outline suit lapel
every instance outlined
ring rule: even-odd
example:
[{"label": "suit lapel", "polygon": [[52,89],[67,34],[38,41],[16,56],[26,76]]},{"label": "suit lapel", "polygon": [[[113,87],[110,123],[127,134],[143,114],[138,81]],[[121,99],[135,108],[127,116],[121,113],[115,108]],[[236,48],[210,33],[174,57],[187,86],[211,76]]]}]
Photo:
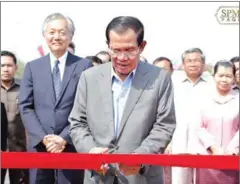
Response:
[{"label": "suit lapel", "polygon": [[148,77],[147,79],[146,74],[149,72],[144,69],[144,63],[139,63],[138,67],[136,71],[134,79],[133,79],[131,88],[126,103],[123,113],[119,129],[119,134],[118,138],[120,136],[129,117],[138,101],[140,97],[148,82]]},{"label": "suit lapel", "polygon": [[98,79],[99,89],[100,87],[100,92],[102,99],[103,106],[106,119],[107,119],[106,123],[110,123],[111,133],[112,134],[108,136],[114,136],[114,112],[113,103],[112,86],[111,69],[112,66],[110,62],[109,64],[106,65],[105,70],[100,74],[100,78]]},{"label": "suit lapel", "polygon": [[43,63],[42,61],[43,68],[47,68],[46,69],[41,71],[42,72],[42,76],[45,78],[42,80],[46,82],[46,89],[48,89],[48,93],[50,94],[53,104],[55,104],[55,95],[53,82],[52,73],[50,61],[50,57],[49,54],[44,57],[46,58],[43,58]]},{"label": "suit lapel", "polygon": [[69,82],[72,75],[74,71],[76,66],[72,56],[69,52],[68,54],[65,66],[63,78],[61,86],[61,91],[59,99],[56,102],[55,106],[57,106],[63,95]]}]

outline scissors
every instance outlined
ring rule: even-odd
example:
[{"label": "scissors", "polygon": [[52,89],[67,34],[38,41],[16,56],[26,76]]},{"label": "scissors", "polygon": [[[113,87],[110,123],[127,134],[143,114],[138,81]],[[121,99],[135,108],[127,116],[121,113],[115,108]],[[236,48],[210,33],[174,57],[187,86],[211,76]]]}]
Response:
[{"label": "scissors", "polygon": [[[128,180],[119,169],[112,164],[107,164],[108,170],[107,172],[117,177],[119,183],[122,184],[129,184],[129,181]],[[118,150],[118,146],[114,145],[110,145],[108,152],[109,153],[111,154],[112,153],[116,152]],[[101,175],[102,181],[104,181],[104,176],[106,175]],[[105,165],[104,163],[103,165]]]}]

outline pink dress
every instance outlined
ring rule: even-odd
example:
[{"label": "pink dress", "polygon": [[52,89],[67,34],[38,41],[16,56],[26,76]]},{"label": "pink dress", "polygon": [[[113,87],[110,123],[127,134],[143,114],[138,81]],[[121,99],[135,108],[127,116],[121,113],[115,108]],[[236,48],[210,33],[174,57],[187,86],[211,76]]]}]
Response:
[{"label": "pink dress", "polygon": [[[235,91],[231,91],[227,96],[221,97],[215,92],[211,95],[204,101],[204,105],[201,109],[199,123],[195,129],[196,140],[199,144],[194,148],[198,154],[211,154],[208,150],[209,147],[213,145],[218,145],[225,150],[238,155],[239,153],[239,93]],[[239,184],[239,171],[227,170],[203,169],[196,169],[196,184]]]}]

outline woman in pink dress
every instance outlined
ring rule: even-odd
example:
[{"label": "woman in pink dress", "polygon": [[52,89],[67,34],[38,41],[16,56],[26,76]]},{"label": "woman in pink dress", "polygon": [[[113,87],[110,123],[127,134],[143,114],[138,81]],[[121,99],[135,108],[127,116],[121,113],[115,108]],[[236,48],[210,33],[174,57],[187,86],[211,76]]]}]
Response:
[{"label": "woman in pink dress", "polygon": [[[234,81],[234,77],[235,69],[234,65],[230,62],[226,61],[221,61],[215,64],[214,71],[214,76],[216,87],[213,93],[207,97],[202,109],[201,107],[201,112],[199,124],[194,126],[199,126],[195,130],[195,134],[198,142],[200,146],[196,149],[198,154],[223,155],[239,155],[239,93],[232,90],[232,85]],[[196,169],[196,184],[239,184],[239,171],[229,170],[203,169]]]}]

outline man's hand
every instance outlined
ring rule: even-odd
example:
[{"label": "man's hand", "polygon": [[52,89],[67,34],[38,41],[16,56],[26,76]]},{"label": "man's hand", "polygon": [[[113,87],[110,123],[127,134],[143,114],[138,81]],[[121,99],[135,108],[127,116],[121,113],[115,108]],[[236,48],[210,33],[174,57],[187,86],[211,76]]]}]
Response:
[{"label": "man's hand", "polygon": [[224,155],[224,149],[223,149],[219,146],[213,145],[215,146],[211,146],[210,149],[213,155]]},{"label": "man's hand", "polygon": [[171,154],[172,152],[172,146],[170,142],[164,152],[166,154]]},{"label": "man's hand", "polygon": [[132,175],[137,175],[135,174],[139,173],[141,166],[140,165],[130,166],[124,164],[120,164],[119,166],[120,170],[121,171],[123,175],[127,176]]},{"label": "man's hand", "polygon": [[46,138],[47,145],[46,143],[46,148],[48,152],[53,153],[61,153],[65,148],[65,146],[67,143],[63,138],[57,135],[50,134],[52,135],[48,135],[44,137],[44,141]]},{"label": "man's hand", "polygon": [[42,143],[44,144],[45,148],[49,142],[48,141],[44,136],[44,140],[43,138]]},{"label": "man's hand", "polygon": [[91,153],[99,154],[104,153],[108,153],[108,148],[99,147],[95,147],[93,148],[88,152]]},{"label": "man's hand", "polygon": [[[99,154],[108,153],[108,148],[104,147],[106,148],[100,147],[96,147],[92,148],[89,152],[91,154]],[[105,165],[101,165],[100,169],[96,170],[95,171],[101,175],[105,175],[108,170],[108,168],[107,164],[103,164]]]}]

